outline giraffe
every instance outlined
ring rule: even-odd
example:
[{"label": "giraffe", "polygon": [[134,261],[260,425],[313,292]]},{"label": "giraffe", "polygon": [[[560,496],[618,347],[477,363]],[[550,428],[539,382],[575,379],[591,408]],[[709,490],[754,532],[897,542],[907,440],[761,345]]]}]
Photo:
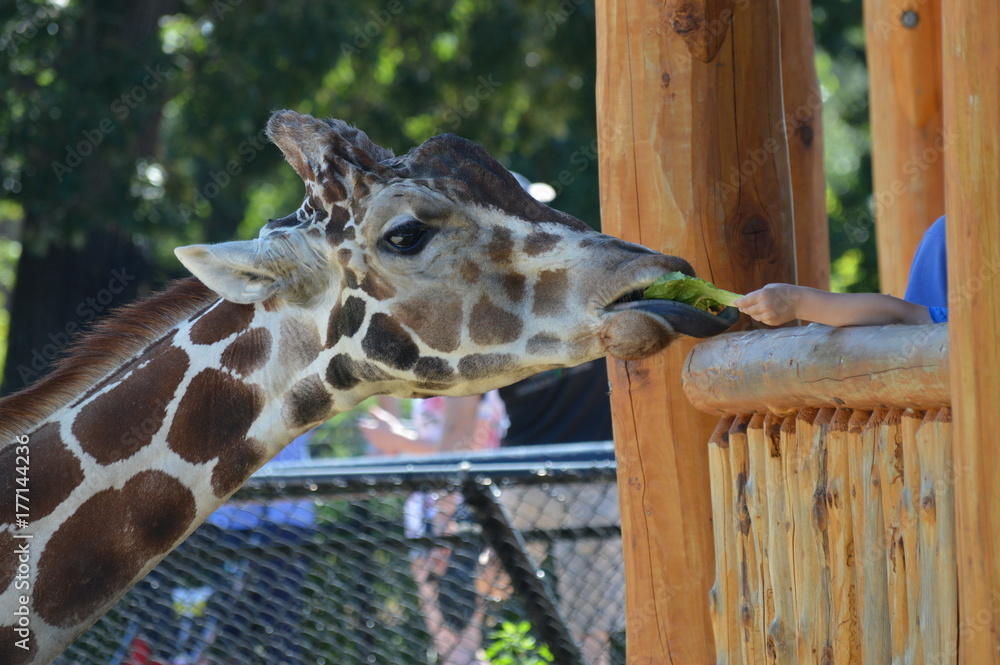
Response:
[{"label": "giraffe", "polygon": [[[257,239],[177,248],[176,255],[192,275],[149,299],[124,309],[89,333],[48,377],[0,404],[0,663],[49,663],[291,439],[373,394],[408,397],[479,394],[549,368],[570,366],[607,355],[634,360],[660,351],[678,335],[667,318],[634,305],[637,293],[666,271],[692,272],[689,263],[596,232],[580,221],[537,202],[481,146],[452,135],[436,136],[398,157],[346,123],[281,110],[271,117],[266,132],[305,183],[305,200],[294,213],[265,224]],[[14,502],[19,487],[26,487],[27,508]]]}]

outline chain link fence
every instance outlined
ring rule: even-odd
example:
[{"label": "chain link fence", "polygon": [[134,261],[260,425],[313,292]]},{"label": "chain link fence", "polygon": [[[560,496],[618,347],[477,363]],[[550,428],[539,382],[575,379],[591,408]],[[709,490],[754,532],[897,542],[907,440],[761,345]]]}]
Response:
[{"label": "chain link fence", "polygon": [[219,513],[184,542],[55,662],[61,665],[487,665],[613,665],[624,662],[624,578],[612,443],[507,448],[446,456],[340,459],[264,468]]}]

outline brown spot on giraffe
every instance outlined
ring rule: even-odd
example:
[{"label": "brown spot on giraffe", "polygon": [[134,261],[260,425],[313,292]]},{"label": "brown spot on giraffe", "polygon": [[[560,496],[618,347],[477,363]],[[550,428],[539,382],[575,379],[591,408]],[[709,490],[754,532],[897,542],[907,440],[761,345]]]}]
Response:
[{"label": "brown spot on giraffe", "polygon": [[343,353],[334,355],[326,369],[326,380],[337,390],[349,390],[363,381],[368,382],[378,382],[393,378],[383,370],[368,362],[355,360]]},{"label": "brown spot on giraffe", "polygon": [[417,363],[413,366],[413,371],[417,378],[427,382],[433,382],[437,384],[446,383],[450,386],[454,381],[455,377],[455,373],[449,362],[442,358],[429,356],[425,356],[418,359]]},{"label": "brown spot on giraffe", "polygon": [[353,254],[352,250],[348,248],[341,248],[337,250],[336,256],[338,261],[341,265],[347,266],[350,262],[352,258]]},{"label": "brown spot on giraffe", "polygon": [[340,353],[332,357],[326,371],[326,380],[335,390],[346,391],[351,389],[360,383],[360,378],[356,373],[353,360],[349,358],[346,354]]},{"label": "brown spot on giraffe", "polygon": [[327,331],[326,348],[332,348],[339,342],[342,337],[351,337],[356,334],[364,322],[366,309],[364,300],[356,296],[348,296],[342,303],[338,302],[331,311]]},{"label": "brown spot on giraffe", "polygon": [[414,331],[423,342],[435,350],[443,352],[451,352],[458,349],[461,339],[462,313],[462,302],[456,295],[439,294],[437,298],[425,297],[418,297],[401,302],[393,306],[392,313],[394,319]]},{"label": "brown spot on giraffe", "polygon": [[348,226],[341,231],[333,230],[327,232],[327,240],[331,245],[336,246],[341,244],[346,241],[355,239],[356,235],[356,228],[353,226]]},{"label": "brown spot on giraffe", "polygon": [[526,346],[526,352],[531,355],[541,355],[553,352],[557,350],[562,342],[560,338],[553,334],[543,332],[535,335],[528,339]]},{"label": "brown spot on giraffe", "polygon": [[195,464],[206,463],[221,455],[229,445],[237,445],[244,440],[251,425],[258,416],[263,406],[263,397],[259,388],[244,383],[219,369],[209,368],[198,373],[190,383],[181,400],[167,436],[167,444],[184,459]]},{"label": "brown spot on giraffe", "polygon": [[253,472],[265,462],[264,446],[257,440],[250,438],[228,446],[220,455],[217,463],[213,470],[211,481],[214,493],[220,497],[227,496],[243,485]]},{"label": "brown spot on giraffe", "polygon": [[239,335],[223,352],[220,359],[222,365],[238,374],[246,376],[251,374],[265,365],[270,357],[272,342],[271,333],[265,328],[258,327],[249,330]]},{"label": "brown spot on giraffe", "polygon": [[20,648],[16,643],[24,638],[21,634],[17,633],[14,626],[0,626],[0,663],[7,665],[23,665],[31,662],[37,652],[37,642],[33,628],[28,627],[27,649]]},{"label": "brown spot on giraffe", "polygon": [[330,177],[323,185],[323,193],[327,202],[331,204],[335,204],[347,198],[347,191],[341,179],[343,175],[343,170],[336,167],[335,162],[331,161],[328,171]]},{"label": "brown spot on giraffe", "polygon": [[190,330],[189,336],[193,343],[201,345],[211,344],[227,338],[248,328],[254,316],[254,307],[250,305],[242,305],[226,301],[220,301],[218,305],[209,310],[195,321]]},{"label": "brown spot on giraffe", "polygon": [[526,237],[524,245],[524,252],[530,256],[536,256],[547,252],[555,248],[562,239],[561,235],[535,230]]},{"label": "brown spot on giraffe", "polygon": [[58,628],[70,628],[111,604],[133,581],[147,561],[167,552],[186,531],[195,517],[195,500],[191,491],[175,478],[161,471],[151,470],[138,473],[119,490],[111,488],[99,492],[83,503],[77,510],[52,536],[39,558],[34,593],[34,610],[39,617]]},{"label": "brown spot on giraffe", "polygon": [[[349,211],[345,208],[338,205],[333,205],[330,210],[330,218],[326,226],[326,232],[328,240],[335,245],[343,241],[347,236],[347,225],[351,218]],[[354,237],[353,227],[351,227],[351,238]]]},{"label": "brown spot on giraffe", "polygon": [[284,400],[282,411],[283,420],[291,429],[299,428],[324,419],[328,416],[332,406],[332,397],[317,373],[299,381],[289,390]]},{"label": "brown spot on giraffe", "polygon": [[278,358],[281,365],[287,368],[297,370],[303,368],[317,358],[323,346],[320,337],[319,328],[313,320],[302,318],[285,318],[280,321],[279,330],[280,336]]},{"label": "brown spot on giraffe", "polygon": [[501,279],[501,284],[509,298],[514,302],[520,302],[525,294],[526,278],[524,275],[517,273],[505,273]]},{"label": "brown spot on giraffe", "polygon": [[534,285],[534,297],[532,311],[536,316],[555,316],[566,310],[566,298],[569,291],[569,281],[566,268],[558,270],[543,271]]},{"label": "brown spot on giraffe", "polygon": [[365,275],[360,284],[361,289],[377,300],[382,301],[393,297],[396,293],[395,287],[384,278],[381,274],[373,270],[369,270]]},{"label": "brown spot on giraffe", "polygon": [[511,342],[519,337],[523,328],[521,317],[505,310],[491,302],[484,293],[472,308],[469,324],[470,338],[479,345],[493,345]]},{"label": "brown spot on giraffe", "polygon": [[72,430],[84,451],[105,465],[127,459],[149,444],[162,425],[169,405],[189,366],[188,353],[174,345],[157,348],[148,363],[137,369],[119,384],[84,406],[73,423]]},{"label": "brown spot on giraffe", "polygon": [[374,313],[371,318],[366,334],[362,342],[362,349],[368,358],[380,362],[396,369],[406,370],[412,367],[416,362],[420,355],[419,349],[408,333],[401,326],[398,322],[383,313]]},{"label": "brown spot on giraffe", "polygon": [[15,549],[18,545],[17,541],[10,531],[0,532],[0,594],[7,590],[14,578],[17,571],[19,554]]},{"label": "brown spot on giraffe", "polygon": [[471,354],[459,359],[458,370],[462,377],[471,380],[475,380],[499,375],[516,365],[516,358],[513,354],[497,353],[489,353],[485,354]]},{"label": "brown spot on giraffe", "polygon": [[84,473],[79,459],[65,444],[60,436],[58,423],[49,423],[29,436],[29,464],[17,463],[16,446],[10,445],[0,452],[0,488],[12,488],[0,496],[0,523],[12,523],[16,512],[23,512],[16,509],[16,496],[13,488],[17,487],[16,480],[21,474],[16,473],[16,468],[28,466],[30,470],[30,521],[34,522],[51,514],[83,481]]},{"label": "brown spot on giraffe", "polygon": [[478,264],[470,260],[464,260],[459,267],[459,271],[464,281],[470,284],[475,284],[482,274],[482,270]]},{"label": "brown spot on giraffe", "polygon": [[493,231],[493,236],[486,247],[487,256],[494,262],[500,264],[509,264],[512,260],[514,246],[513,235],[509,229],[503,228],[495,228]]}]

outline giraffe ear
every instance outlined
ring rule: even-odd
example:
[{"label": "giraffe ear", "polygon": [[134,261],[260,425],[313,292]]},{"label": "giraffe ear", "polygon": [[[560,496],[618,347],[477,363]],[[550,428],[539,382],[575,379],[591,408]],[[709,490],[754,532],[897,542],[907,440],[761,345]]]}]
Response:
[{"label": "giraffe ear", "polygon": [[[292,111],[284,110],[273,114],[267,125],[267,135],[280,148],[288,162],[305,182],[313,182],[323,179],[319,176],[335,175],[342,179],[351,171],[362,171],[376,174],[385,169],[378,163],[393,157],[393,153],[371,141],[365,133],[340,120],[332,119],[321,120]],[[323,173],[331,170],[336,173]]]},{"label": "giraffe ear", "polygon": [[212,245],[194,245],[175,248],[175,254],[184,266],[207,286],[227,300],[241,304],[248,304],[266,300],[280,290],[280,275],[260,263],[259,240],[226,242]]}]

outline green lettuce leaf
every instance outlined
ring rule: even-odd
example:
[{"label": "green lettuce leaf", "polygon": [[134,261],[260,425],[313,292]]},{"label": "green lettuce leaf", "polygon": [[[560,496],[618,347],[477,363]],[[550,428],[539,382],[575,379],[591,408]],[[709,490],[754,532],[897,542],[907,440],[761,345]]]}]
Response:
[{"label": "green lettuce leaf", "polygon": [[702,279],[685,275],[680,272],[674,272],[663,275],[659,278],[644,291],[643,298],[648,299],[657,299],[672,300],[684,303],[705,311],[716,313],[727,306],[731,306],[743,295],[716,288],[713,284]]}]

